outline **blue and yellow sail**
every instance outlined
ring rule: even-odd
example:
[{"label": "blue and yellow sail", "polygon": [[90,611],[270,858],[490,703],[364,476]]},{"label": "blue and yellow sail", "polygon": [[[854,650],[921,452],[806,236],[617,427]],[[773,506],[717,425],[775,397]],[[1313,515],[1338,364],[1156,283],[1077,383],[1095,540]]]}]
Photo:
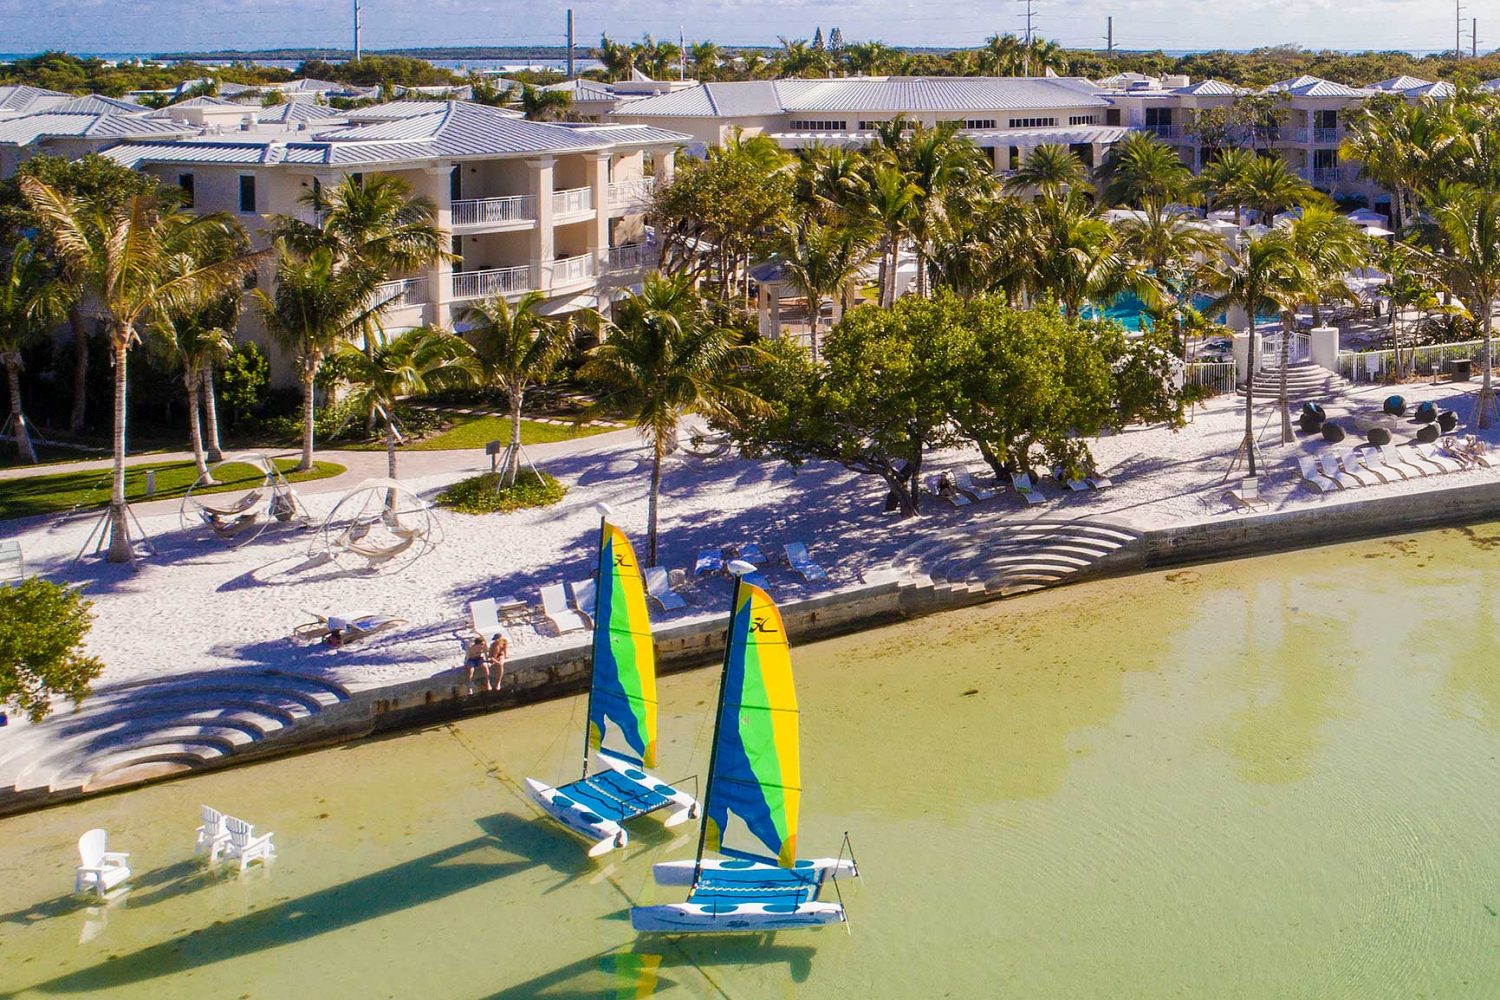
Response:
[{"label": "blue and yellow sail", "polygon": [[589,705],[588,734],[589,750],[600,750],[612,725],[645,768],[654,766],[657,752],[657,698],[654,655],[643,574],[629,540],[620,529],[606,521],[602,526],[597,578],[592,689]]},{"label": "blue and yellow sail", "polygon": [[740,818],[752,835],[764,845],[767,859],[789,868],[795,863],[801,788],[798,709],[791,668],[790,650],[780,612],[766,591],[742,580],[737,587],[729,640],[705,820],[705,847],[724,852],[723,837],[732,813]]}]

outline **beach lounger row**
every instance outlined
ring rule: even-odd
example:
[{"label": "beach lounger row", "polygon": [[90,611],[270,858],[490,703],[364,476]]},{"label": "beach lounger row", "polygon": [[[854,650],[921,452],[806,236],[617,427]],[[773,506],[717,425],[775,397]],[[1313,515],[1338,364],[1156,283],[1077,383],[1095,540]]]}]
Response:
[{"label": "beach lounger row", "polygon": [[1328,492],[1422,477],[1461,470],[1467,466],[1465,462],[1447,450],[1432,444],[1413,443],[1400,446],[1389,444],[1378,446],[1371,445],[1339,451],[1327,450],[1316,456],[1300,456],[1297,460],[1302,483],[1317,492]]},{"label": "beach lounger row", "polygon": [[245,821],[222,813],[203,804],[200,808],[201,825],[196,830],[195,854],[208,855],[211,865],[223,860],[238,861],[241,872],[254,860],[266,864],[275,859],[273,834],[255,835],[253,826]]}]

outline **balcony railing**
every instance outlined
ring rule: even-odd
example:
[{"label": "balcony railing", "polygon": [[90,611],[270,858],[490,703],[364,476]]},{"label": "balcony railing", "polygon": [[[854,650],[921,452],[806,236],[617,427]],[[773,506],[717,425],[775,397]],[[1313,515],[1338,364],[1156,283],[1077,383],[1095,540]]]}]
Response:
[{"label": "balcony railing", "polygon": [[384,282],[376,288],[375,302],[387,302],[391,308],[400,308],[406,306],[422,304],[428,302],[427,287],[427,279],[422,277]]},{"label": "balcony railing", "polygon": [[1320,144],[1336,144],[1342,141],[1344,134],[1344,130],[1338,127],[1328,128],[1320,128],[1313,129],[1313,142]]},{"label": "balcony railing", "polygon": [[592,188],[583,187],[558,191],[553,194],[552,210],[554,215],[561,215],[591,211],[594,207]]},{"label": "balcony railing", "polygon": [[549,287],[592,278],[596,274],[595,258],[593,254],[584,254],[576,256],[554,260],[549,265],[550,282]]},{"label": "balcony railing", "polygon": [[1185,137],[1185,126],[1174,124],[1146,124],[1145,130],[1151,132],[1159,138],[1177,140]]},{"label": "balcony railing", "polygon": [[530,290],[532,286],[532,274],[529,265],[504,268],[453,273],[451,277],[452,283],[452,299],[457,300],[487,298],[495,295],[520,293]]},{"label": "balcony railing", "polygon": [[651,267],[655,262],[654,248],[644,244],[635,244],[609,248],[606,267],[609,272],[631,271]]},{"label": "balcony railing", "polygon": [[461,200],[452,203],[452,227],[460,227],[499,224],[532,220],[536,218],[535,198],[529,195],[519,195],[492,198]]},{"label": "balcony railing", "polygon": [[611,205],[630,205],[644,202],[650,199],[654,191],[656,179],[648,177],[638,179],[612,183],[609,186],[609,199]]}]

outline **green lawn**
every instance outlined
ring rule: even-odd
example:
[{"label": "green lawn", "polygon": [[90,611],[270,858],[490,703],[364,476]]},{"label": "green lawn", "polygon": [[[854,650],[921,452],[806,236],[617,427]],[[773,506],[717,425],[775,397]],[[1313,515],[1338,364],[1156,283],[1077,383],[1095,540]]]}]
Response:
[{"label": "green lawn", "polygon": [[[480,450],[488,442],[498,440],[503,446],[509,442],[511,423],[510,417],[481,415],[455,415],[452,425],[446,430],[404,446],[407,450],[430,451],[453,450]],[[586,426],[575,428],[571,425],[557,425],[522,419],[522,445],[532,445],[567,440],[599,433],[612,429],[606,427]],[[329,447],[353,450],[385,450],[384,442],[365,442],[354,444],[334,444]]]},{"label": "green lawn", "polygon": [[[101,507],[109,502],[110,473],[106,470],[39,475],[18,479],[0,480],[0,520]],[[181,498],[198,477],[193,461],[166,463],[139,463],[127,467],[126,482],[127,499],[132,502],[145,500],[145,471],[156,470],[156,487],[152,500]],[[242,489],[260,480],[262,473],[253,466],[236,463],[224,466],[216,472],[221,484],[205,492],[220,492]],[[332,462],[317,462],[314,471],[291,473],[298,459],[276,459],[278,466],[292,482],[321,479],[343,473],[346,467]]]}]

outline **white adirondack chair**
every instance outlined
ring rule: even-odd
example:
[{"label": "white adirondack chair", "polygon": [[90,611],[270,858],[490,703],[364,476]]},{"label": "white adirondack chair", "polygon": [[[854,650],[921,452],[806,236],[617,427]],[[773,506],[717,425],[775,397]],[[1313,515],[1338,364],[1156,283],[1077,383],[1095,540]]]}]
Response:
[{"label": "white adirondack chair", "polygon": [[75,893],[93,889],[102,900],[109,892],[126,881],[131,873],[126,861],[128,853],[107,851],[107,831],[97,827],[85,833],[78,842],[81,864],[76,870]]},{"label": "white adirondack chair", "polygon": [[230,844],[230,836],[225,824],[225,817],[221,812],[202,804],[199,811],[202,822],[196,832],[195,855],[207,854],[211,863],[217,863]]},{"label": "white adirondack chair", "polygon": [[238,860],[241,873],[245,870],[251,862],[258,861],[267,864],[275,858],[275,850],[272,842],[273,834],[255,836],[253,826],[240,819],[230,816],[225,816],[224,821],[229,833],[229,842],[224,856],[230,860]]}]

